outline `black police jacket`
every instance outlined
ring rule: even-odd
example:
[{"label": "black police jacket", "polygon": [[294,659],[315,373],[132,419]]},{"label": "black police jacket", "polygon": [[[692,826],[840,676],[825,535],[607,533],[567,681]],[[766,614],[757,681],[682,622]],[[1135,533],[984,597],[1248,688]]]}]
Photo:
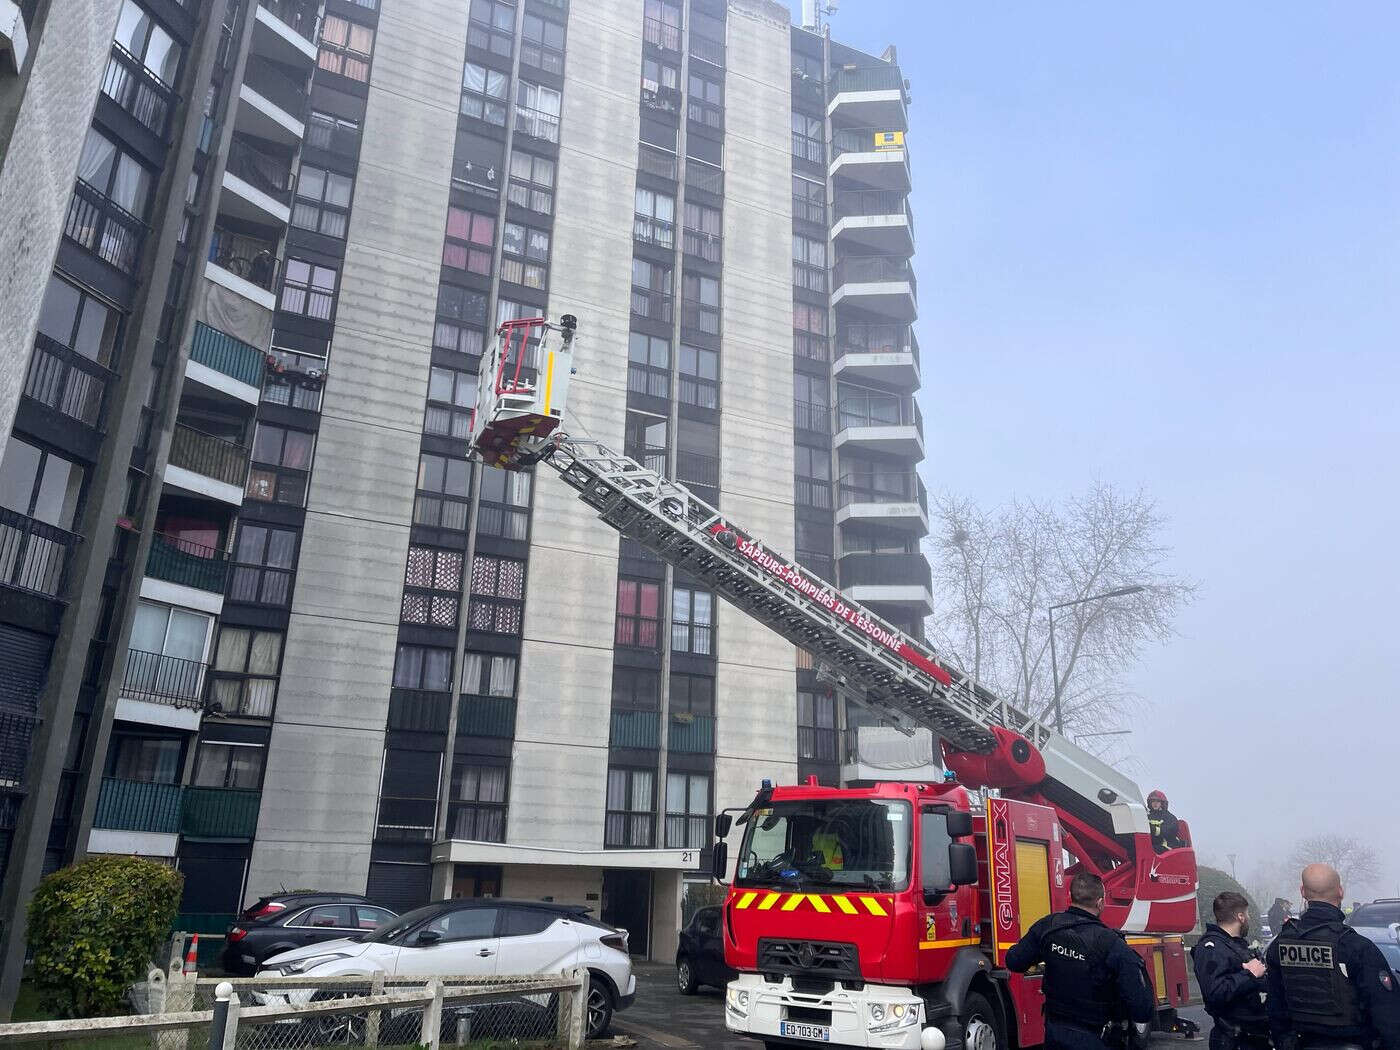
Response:
[{"label": "black police jacket", "polygon": [[1387,1050],[1400,1050],[1400,986],[1376,945],[1344,923],[1340,908],[1314,900],[1301,917],[1286,922],[1266,953],[1268,999],[1266,1004],[1270,1027],[1276,1046],[1283,1048],[1295,1046],[1298,1038],[1369,1044],[1377,1042]]},{"label": "black police jacket", "polygon": [[1216,924],[1208,924],[1202,937],[1192,951],[1193,965],[1206,1010],[1212,1017],[1236,1025],[1261,1028],[1268,1022],[1262,996],[1267,987],[1264,979],[1254,976],[1243,967],[1245,963],[1256,958],[1255,953],[1242,938],[1229,935]]},{"label": "black police jacket", "polygon": [[1047,915],[1035,923],[1006,955],[1005,964],[1010,971],[1021,973],[1040,963],[1045,965],[1044,991],[1047,1019],[1100,1028],[1111,1021],[1126,1019],[1140,1024],[1152,1020],[1153,998],[1142,959],[1128,947],[1121,933],[1106,927],[1096,915],[1072,906],[1064,912]]}]

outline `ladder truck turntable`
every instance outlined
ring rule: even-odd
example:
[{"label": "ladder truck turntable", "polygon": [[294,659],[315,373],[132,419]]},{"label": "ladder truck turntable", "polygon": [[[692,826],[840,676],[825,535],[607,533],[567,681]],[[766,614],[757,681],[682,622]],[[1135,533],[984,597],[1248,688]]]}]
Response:
[{"label": "ladder truck turntable", "polygon": [[[1182,936],[1196,925],[1197,867],[1191,845],[1154,853],[1142,791],[1132,780],[943,662],[936,654],[749,534],[681,485],[596,442],[566,436],[561,429],[576,343],[576,319],[566,314],[557,325],[538,318],[504,322],[482,363],[469,435],[470,452],[489,465],[513,471],[547,463],[605,523],[706,585],[788,641],[813,653],[824,675],[847,696],[903,731],[927,727],[938,740],[947,777],[941,783],[883,783],[861,788],[764,784],[747,807],[715,816],[714,874],[721,883],[733,871],[722,910],[724,957],[739,976],[726,988],[726,1027],[775,1047],[811,1043],[927,1050],[1006,1050],[1044,1043],[1042,974],[1009,974],[1004,955],[1037,918],[1068,906],[1070,878],[1079,871],[1097,873],[1105,883],[1104,923],[1120,931],[1145,963],[1156,1001],[1155,1029],[1191,1034],[1196,1027],[1176,1014],[1190,1000]],[[734,865],[729,865],[727,837],[736,827],[744,832]]]}]

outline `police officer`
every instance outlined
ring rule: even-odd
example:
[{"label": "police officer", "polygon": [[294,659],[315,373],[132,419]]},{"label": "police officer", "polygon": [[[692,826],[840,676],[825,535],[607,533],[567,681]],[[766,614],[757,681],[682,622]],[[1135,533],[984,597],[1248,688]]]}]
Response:
[{"label": "police officer", "polygon": [[1302,872],[1301,894],[1306,904],[1303,916],[1287,921],[1267,950],[1267,1011],[1274,1042],[1282,1050],[1325,1050],[1344,1046],[1400,1050],[1400,987],[1376,945],[1343,923],[1343,888],[1337,872],[1325,864],[1309,864]]},{"label": "police officer", "polygon": [[1206,1009],[1213,1019],[1209,1050],[1268,1050],[1270,1044],[1267,1015],[1263,1001],[1265,966],[1245,941],[1249,928],[1248,901],[1243,895],[1226,890],[1213,900],[1214,923],[1207,925],[1203,936],[1192,951],[1193,964]]},{"label": "police officer", "polygon": [[1006,967],[1021,974],[1039,963],[1045,966],[1043,989],[1045,998],[1046,1046],[1050,1050],[1105,1050],[1104,1031],[1124,1018],[1140,1025],[1150,1022],[1153,1011],[1153,998],[1142,959],[1128,947],[1121,933],[1104,925],[1099,917],[1104,904],[1104,883],[1097,875],[1081,873],[1073,877],[1070,888],[1071,906],[1064,912],[1048,915],[1034,924],[1006,956]]}]

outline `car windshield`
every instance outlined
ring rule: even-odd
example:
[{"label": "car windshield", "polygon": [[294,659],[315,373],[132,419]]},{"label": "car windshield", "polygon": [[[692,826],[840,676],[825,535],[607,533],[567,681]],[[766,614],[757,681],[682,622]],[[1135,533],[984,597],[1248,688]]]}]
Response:
[{"label": "car windshield", "polygon": [[807,887],[860,887],[887,890],[903,889],[908,884],[910,843],[910,807],[904,802],[866,799],[835,799],[827,800],[773,802],[750,812],[735,879],[736,886]]},{"label": "car windshield", "polygon": [[1348,923],[1355,927],[1387,927],[1394,923],[1400,922],[1400,902],[1378,902],[1361,906],[1355,909],[1348,918]]},{"label": "car windshield", "polygon": [[397,936],[439,913],[442,909],[441,903],[425,906],[402,915],[392,922],[381,926],[360,939],[366,942],[382,943],[391,941]]}]

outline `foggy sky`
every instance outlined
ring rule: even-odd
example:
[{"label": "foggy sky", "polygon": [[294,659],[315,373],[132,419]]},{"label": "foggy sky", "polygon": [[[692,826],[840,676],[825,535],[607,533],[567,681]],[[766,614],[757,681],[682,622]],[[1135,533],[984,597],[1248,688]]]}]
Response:
[{"label": "foggy sky", "polygon": [[1233,851],[1244,879],[1260,856],[1285,856],[1301,834],[1334,829],[1369,836],[1387,863],[1381,892],[1400,895],[1400,692],[1392,666],[1400,525],[1400,324],[1400,86],[1392,46],[1400,36],[1400,7],[1385,3],[1206,5],[1139,10],[1113,4],[957,4],[916,0],[844,0],[832,36],[876,53],[893,40],[912,88],[911,131],[927,449],[925,482],[994,505],[1015,496],[1060,497],[1099,479],[1152,492],[1172,520],[1173,570],[1202,584],[1170,644],[1149,650],[1131,684],[1155,706],[1132,735],[1131,751],[1194,829],[1201,858],[1220,864]]}]

